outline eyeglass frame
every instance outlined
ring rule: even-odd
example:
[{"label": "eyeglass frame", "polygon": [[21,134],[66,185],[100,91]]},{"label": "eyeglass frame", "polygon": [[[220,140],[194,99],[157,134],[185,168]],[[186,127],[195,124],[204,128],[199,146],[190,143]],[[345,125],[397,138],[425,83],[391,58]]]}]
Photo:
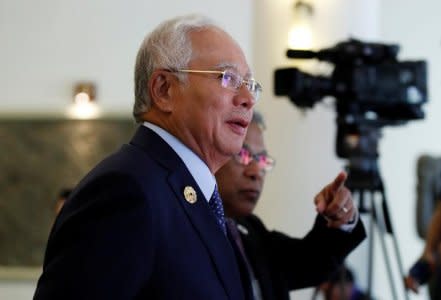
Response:
[{"label": "eyeglass frame", "polygon": [[[225,88],[233,91],[238,92],[243,85],[245,85],[247,89],[252,95],[255,102],[259,99],[260,94],[262,91],[262,87],[260,83],[253,78],[246,79],[237,73],[231,70],[207,70],[185,69],[178,69],[173,72],[185,73],[204,74],[217,74],[222,75],[221,82],[221,86]],[[231,75],[237,78],[237,82],[241,83],[237,87],[233,86],[229,86],[223,82],[232,82],[223,78],[227,74]],[[254,87],[254,90],[251,89]]]},{"label": "eyeglass frame", "polygon": [[[245,167],[250,165],[254,160],[265,173],[270,171],[274,168],[276,160],[271,156],[265,151],[264,151],[257,153],[252,153],[248,147],[244,146],[243,146],[240,151],[236,154],[232,155],[235,162]],[[241,159],[240,154],[243,150],[247,151],[249,153],[250,159],[247,163],[243,162]],[[269,165],[265,166],[261,166],[260,163],[260,159],[261,157],[265,157],[266,162],[268,159],[272,162]]]}]

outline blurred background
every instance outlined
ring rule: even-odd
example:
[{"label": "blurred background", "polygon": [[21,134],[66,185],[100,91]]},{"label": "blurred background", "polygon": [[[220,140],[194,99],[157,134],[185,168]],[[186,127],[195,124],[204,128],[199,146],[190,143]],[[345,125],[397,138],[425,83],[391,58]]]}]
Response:
[{"label": "blurred background", "polygon": [[[291,47],[317,50],[330,47],[351,37],[371,42],[396,44],[400,46],[399,60],[426,60],[428,64],[428,102],[424,107],[426,118],[399,126],[383,127],[379,146],[379,163],[396,238],[405,272],[422,252],[424,242],[416,234],[416,162],[421,153],[440,155],[439,129],[441,124],[441,23],[438,14],[441,9],[441,2],[434,0],[411,1],[385,0],[306,0],[312,11],[298,11],[295,0],[233,0],[215,1],[193,0],[132,1],[112,0],[42,0],[38,1],[0,0],[0,138],[0,156],[9,169],[26,170],[36,167],[23,162],[6,144],[12,140],[21,142],[25,136],[52,131],[43,129],[30,121],[57,121],[58,127],[70,120],[121,121],[123,129],[117,136],[122,141],[107,141],[104,150],[87,150],[97,156],[109,151],[130,137],[131,111],[133,100],[133,67],[137,50],[144,36],[164,19],[187,13],[200,13],[210,16],[228,31],[242,46],[257,79],[263,84],[264,92],[257,107],[267,119],[266,141],[268,150],[278,160],[275,169],[269,174],[257,212],[268,226],[298,236],[304,235],[311,226],[315,213],[312,199],[322,186],[332,180],[347,162],[337,157],[335,150],[336,135],[335,112],[332,101],[319,103],[313,109],[304,111],[295,106],[288,97],[275,97],[274,92],[274,71],[279,68],[295,66],[314,71],[327,71],[329,67],[313,60],[299,62],[284,56],[292,34]],[[13,263],[4,258],[0,271],[0,299],[31,299],[39,271],[38,260],[43,255],[41,250],[23,249],[34,255],[35,261]],[[29,204],[40,201],[47,203],[37,209],[50,209],[51,200],[55,203],[55,192],[69,182],[51,182],[53,188],[42,195],[37,187],[17,201],[17,189],[11,188],[7,176],[0,174],[0,209],[15,201]],[[392,299],[382,250],[375,241],[372,289],[376,299]],[[368,247],[366,242],[347,259],[361,286],[366,286],[368,268],[367,263]],[[45,138],[55,145],[68,142],[81,149],[82,137],[73,140],[57,134]],[[54,158],[49,155],[40,157],[38,177],[59,172],[43,162]],[[312,288],[291,293],[294,299],[311,299]],[[51,212],[33,210],[21,217],[32,219],[43,215],[50,219]],[[395,285],[399,288],[399,299],[403,299],[398,267],[393,264]],[[27,125],[28,133],[10,130],[11,123]],[[15,244],[0,227],[0,243]],[[46,219],[43,228],[29,228],[47,235],[51,223]],[[42,151],[37,144],[24,144],[29,152]],[[411,295],[410,299],[427,299],[427,292],[424,288],[419,295]],[[18,239],[27,236],[24,229],[16,233]],[[390,237],[385,238],[394,260]],[[70,155],[63,155],[56,163],[66,161]],[[12,223],[15,217],[3,214]],[[78,177],[85,170],[77,168]],[[362,215],[368,224],[370,218]],[[110,133],[100,132],[101,137]],[[99,159],[93,157],[89,163]]]}]

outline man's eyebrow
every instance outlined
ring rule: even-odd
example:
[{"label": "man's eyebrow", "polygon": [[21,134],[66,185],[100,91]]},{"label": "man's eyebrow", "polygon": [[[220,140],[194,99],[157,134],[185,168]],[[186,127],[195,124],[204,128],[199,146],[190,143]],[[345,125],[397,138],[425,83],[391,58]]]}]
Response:
[{"label": "man's eyebrow", "polygon": [[233,63],[223,62],[218,64],[214,67],[221,69],[232,69],[236,71],[238,70],[238,65]]},{"label": "man's eyebrow", "polygon": [[[226,69],[234,70],[236,72],[240,75],[239,68],[238,64],[234,63],[227,62],[223,62],[223,63],[218,64],[214,67],[216,68],[225,70]],[[248,70],[246,74],[245,73],[244,78],[251,78],[252,76],[251,72]]]}]

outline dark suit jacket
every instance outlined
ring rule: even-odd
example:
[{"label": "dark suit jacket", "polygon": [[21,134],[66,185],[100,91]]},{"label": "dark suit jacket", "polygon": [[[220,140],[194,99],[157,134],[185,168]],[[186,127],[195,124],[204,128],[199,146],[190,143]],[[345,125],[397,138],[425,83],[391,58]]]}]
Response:
[{"label": "dark suit jacket", "polygon": [[237,220],[238,226],[247,256],[259,282],[264,300],[289,300],[289,290],[315,286],[327,279],[332,272],[336,271],[347,255],[365,238],[366,234],[363,225],[360,220],[351,233],[326,227],[326,222],[322,217],[318,216],[312,230],[302,239],[292,238],[282,233],[275,231],[268,231],[257,216],[252,215],[248,217]]},{"label": "dark suit jacket", "polygon": [[[244,299],[239,271],[231,245],[217,224],[201,191],[181,159],[158,135],[141,125],[130,143],[97,165],[80,183],[66,203],[55,223],[48,241],[42,275],[39,279],[34,299],[168,299]],[[186,201],[183,192],[186,186],[192,186],[197,194],[197,201],[193,204]]]}]

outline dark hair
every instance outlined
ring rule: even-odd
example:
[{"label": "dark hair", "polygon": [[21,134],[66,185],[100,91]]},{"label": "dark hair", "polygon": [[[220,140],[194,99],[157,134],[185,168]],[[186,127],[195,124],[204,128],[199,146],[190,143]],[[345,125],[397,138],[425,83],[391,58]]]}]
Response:
[{"label": "dark hair", "polygon": [[256,123],[261,129],[262,131],[266,129],[265,121],[263,116],[259,111],[255,110],[254,109],[252,119],[252,123]]}]

